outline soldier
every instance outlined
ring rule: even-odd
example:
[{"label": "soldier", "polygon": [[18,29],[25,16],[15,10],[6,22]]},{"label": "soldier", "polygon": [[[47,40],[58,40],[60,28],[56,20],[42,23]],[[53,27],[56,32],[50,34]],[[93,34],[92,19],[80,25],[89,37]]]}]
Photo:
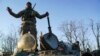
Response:
[{"label": "soldier", "polygon": [[37,35],[36,24],[36,17],[40,19],[41,19],[49,15],[49,13],[47,11],[45,14],[41,15],[36,11],[32,9],[32,5],[31,2],[27,2],[26,7],[25,9],[21,11],[17,14],[16,15],[13,11],[12,13],[12,8],[11,10],[8,6],[7,9],[10,14],[11,15],[17,18],[20,18],[20,16],[22,21],[21,28],[21,33],[22,35],[29,32],[37,39]]}]

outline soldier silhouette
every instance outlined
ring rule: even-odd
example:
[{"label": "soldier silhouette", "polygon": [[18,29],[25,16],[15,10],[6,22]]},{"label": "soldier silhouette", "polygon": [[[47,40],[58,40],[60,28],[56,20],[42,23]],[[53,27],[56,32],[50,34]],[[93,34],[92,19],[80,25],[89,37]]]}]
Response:
[{"label": "soldier silhouette", "polygon": [[[41,19],[49,15],[49,13],[47,11],[46,13],[41,15],[36,11],[32,8],[32,6],[31,2],[27,2],[26,4],[26,8],[18,13],[19,14],[16,14],[12,11],[13,10],[9,8],[11,7],[7,7],[7,9],[10,14],[11,15],[15,17],[16,18],[20,18],[20,16],[22,21],[21,28],[21,33],[22,35],[29,32],[37,39],[37,35],[36,22],[36,17],[40,19]],[[37,49],[37,48],[36,47],[36,49]]]}]

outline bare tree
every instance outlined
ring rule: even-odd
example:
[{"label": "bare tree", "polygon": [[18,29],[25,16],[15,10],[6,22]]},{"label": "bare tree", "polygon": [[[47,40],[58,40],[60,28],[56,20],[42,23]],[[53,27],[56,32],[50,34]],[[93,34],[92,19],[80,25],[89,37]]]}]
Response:
[{"label": "bare tree", "polygon": [[87,39],[86,33],[87,35],[88,28],[85,28],[81,22],[80,25],[80,34],[79,38],[81,43],[81,46],[84,52],[86,49],[87,42],[86,42],[88,38]]},{"label": "bare tree", "polygon": [[93,47],[91,45],[93,44],[89,42],[91,41],[87,40],[86,47],[87,48],[91,51],[93,50]]},{"label": "bare tree", "polygon": [[91,18],[91,28],[94,35],[96,39],[97,44],[97,48],[100,49],[100,23],[94,23],[94,22]]},{"label": "bare tree", "polygon": [[78,38],[77,33],[77,26],[74,24],[76,23],[71,21],[70,23],[67,22],[63,24],[62,25],[60,28],[64,34],[64,35],[67,39],[68,42],[71,43],[74,41],[72,40],[77,41]]},{"label": "bare tree", "polygon": [[62,31],[63,32],[65,37],[66,37],[68,42],[72,43],[78,41],[80,42],[80,46],[82,50],[86,50],[86,49],[88,45],[88,49],[90,44],[88,41],[87,34],[88,28],[84,27],[82,23],[80,23],[76,24],[75,22],[71,21],[69,24],[68,22],[62,23],[64,24],[60,27]]},{"label": "bare tree", "polygon": [[1,31],[0,33],[0,38],[4,35]]},{"label": "bare tree", "polygon": [[13,52],[15,47],[17,43],[17,40],[16,33],[14,34],[9,33],[11,34],[6,37],[2,39],[2,44],[1,48],[2,46],[2,51],[5,52]]}]

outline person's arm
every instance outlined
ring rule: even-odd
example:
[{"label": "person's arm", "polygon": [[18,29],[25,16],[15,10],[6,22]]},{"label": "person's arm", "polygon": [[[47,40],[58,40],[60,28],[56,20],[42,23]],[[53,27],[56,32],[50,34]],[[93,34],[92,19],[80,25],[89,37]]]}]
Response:
[{"label": "person's arm", "polygon": [[17,18],[21,17],[23,14],[23,12],[21,11],[17,14],[16,14],[13,12],[12,11],[8,6],[7,9],[10,14],[11,15]]},{"label": "person's arm", "polygon": [[35,12],[35,16],[40,19],[41,19],[49,15],[49,13],[47,11],[46,13],[41,15],[37,12]]}]

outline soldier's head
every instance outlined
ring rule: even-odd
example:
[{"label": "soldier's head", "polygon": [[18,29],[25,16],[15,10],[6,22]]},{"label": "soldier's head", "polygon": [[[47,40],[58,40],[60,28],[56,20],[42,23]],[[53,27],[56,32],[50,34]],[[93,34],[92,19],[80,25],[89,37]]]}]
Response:
[{"label": "soldier's head", "polygon": [[32,8],[32,6],[31,2],[27,2],[26,6],[28,7],[26,8]]},{"label": "soldier's head", "polygon": [[76,41],[77,44],[79,44],[79,41]]}]

